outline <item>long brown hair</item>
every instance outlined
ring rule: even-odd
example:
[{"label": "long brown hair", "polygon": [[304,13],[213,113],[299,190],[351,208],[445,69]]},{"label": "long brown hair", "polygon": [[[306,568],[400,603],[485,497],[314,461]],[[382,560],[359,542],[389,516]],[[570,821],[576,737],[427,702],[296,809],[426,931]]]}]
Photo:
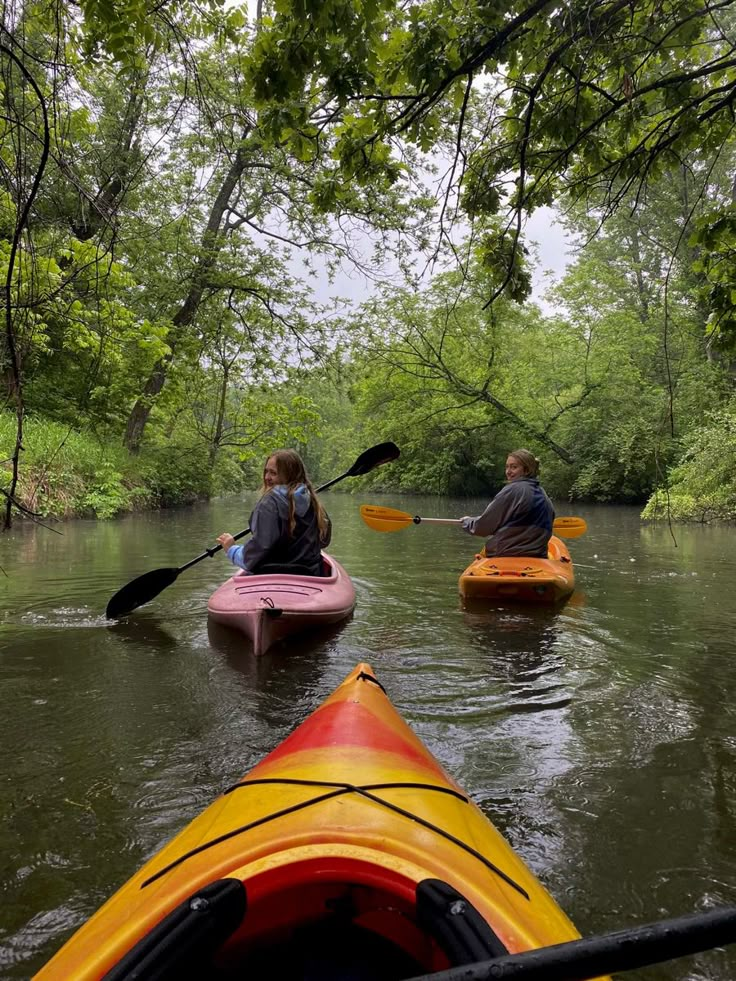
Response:
[{"label": "long brown hair", "polygon": [[[264,463],[264,470],[270,460],[275,460],[279,483],[287,487],[287,497],[289,505],[289,534],[293,535],[296,522],[294,498],[294,492],[299,484],[304,484],[308,491],[321,536],[325,535],[327,528],[327,516],[306,473],[304,464],[299,454],[294,449],[280,449],[270,454]],[[265,479],[261,491],[262,495],[269,492],[270,488],[265,485]]]}]

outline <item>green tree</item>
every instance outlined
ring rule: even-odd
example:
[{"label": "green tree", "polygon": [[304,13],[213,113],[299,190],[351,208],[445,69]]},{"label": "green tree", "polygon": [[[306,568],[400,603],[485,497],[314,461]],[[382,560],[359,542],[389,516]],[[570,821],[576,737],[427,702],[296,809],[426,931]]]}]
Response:
[{"label": "green tree", "polygon": [[[84,25],[70,8],[7,4],[3,11],[3,116],[0,127],[0,260],[9,299],[0,348],[0,364],[9,400],[17,402],[18,436],[13,458],[14,486],[22,451],[22,424],[26,409],[65,423],[91,427],[102,439],[123,438],[133,452],[141,448],[150,417],[172,437],[185,400],[213,385],[220,397],[207,453],[211,464],[223,439],[228,389],[248,375],[237,362],[246,356],[257,367],[248,384],[285,378],[289,364],[324,356],[328,324],[310,294],[317,267],[330,274],[341,261],[361,268],[394,254],[400,263],[420,235],[430,202],[408,169],[392,180],[354,186],[336,181],[330,163],[335,141],[318,109],[313,110],[302,147],[294,139],[266,142],[243,72],[250,35],[241,12],[178,5],[152,10],[147,24],[134,4],[127,12],[125,29],[115,20],[121,8],[86,4]],[[209,427],[209,406],[202,408],[200,427]],[[366,235],[372,235],[372,256],[365,257]],[[170,381],[171,398],[161,396]]]},{"label": "green tree", "polygon": [[707,413],[703,421],[693,427],[683,438],[683,451],[679,461],[670,474],[667,486],[660,488],[652,495],[642,513],[642,517],[655,520],[670,519],[689,521],[736,520],[736,481],[733,476],[736,471],[736,402],[732,398],[729,403]]},{"label": "green tree", "polygon": [[[581,204],[605,199],[608,216],[625,201],[642,199],[651,183],[663,178],[695,149],[711,154],[732,143],[736,69],[733,3],[678,1],[664,5],[652,0],[633,6],[623,0],[573,0],[562,8],[544,0],[506,0],[491,5],[454,0],[425,0],[407,5],[381,0],[366,5],[344,0],[315,3],[285,0],[271,6],[255,46],[251,72],[264,123],[276,139],[299,129],[305,106],[315,99],[350,111],[340,122],[336,152],[342,170],[357,180],[374,180],[377,172],[391,173],[405,144],[441,152],[437,136],[450,126],[455,133],[443,187],[449,214],[457,206],[478,229],[476,242],[493,277],[488,278],[490,299],[515,286],[517,271],[508,251],[517,252],[524,216],[565,196]],[[696,233],[703,248],[726,258],[732,246],[731,199],[714,204],[714,213]],[[707,266],[714,284],[714,330],[730,330],[726,262],[717,262],[719,272]]]},{"label": "green tree", "polygon": [[378,417],[405,449],[400,478],[406,488],[430,488],[436,492],[477,492],[489,488],[488,472],[496,473],[498,457],[523,441],[572,463],[573,453],[557,439],[562,419],[589,398],[594,386],[577,375],[574,358],[585,353],[583,345],[543,319],[538,309],[506,302],[492,310],[483,310],[484,277],[480,275],[476,284],[456,273],[439,276],[425,292],[395,291],[366,306],[355,326],[359,337],[352,371],[364,377],[352,386],[359,416]]}]

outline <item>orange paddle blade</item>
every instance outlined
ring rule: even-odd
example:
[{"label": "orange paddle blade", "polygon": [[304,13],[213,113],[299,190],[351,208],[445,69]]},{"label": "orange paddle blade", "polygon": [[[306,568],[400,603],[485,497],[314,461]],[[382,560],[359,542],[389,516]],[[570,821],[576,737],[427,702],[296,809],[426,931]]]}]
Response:
[{"label": "orange paddle blade", "polygon": [[361,505],[360,510],[361,518],[371,529],[381,532],[395,532],[407,527],[414,522],[412,515],[395,509],[370,505]]},{"label": "orange paddle blade", "polygon": [[553,532],[560,537],[571,538],[575,538],[580,536],[586,532],[587,528],[587,524],[585,520],[579,517],[568,516],[555,519],[553,525]]}]

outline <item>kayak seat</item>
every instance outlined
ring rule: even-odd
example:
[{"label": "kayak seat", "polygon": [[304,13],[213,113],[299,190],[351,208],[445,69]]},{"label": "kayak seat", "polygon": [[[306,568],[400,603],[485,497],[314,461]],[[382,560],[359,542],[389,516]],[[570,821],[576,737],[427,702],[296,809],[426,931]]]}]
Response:
[{"label": "kayak seat", "polygon": [[453,966],[459,966],[508,954],[508,950],[481,915],[464,896],[447,883],[437,879],[426,879],[416,887],[418,925],[436,940]]},{"label": "kayak seat", "polygon": [[131,981],[135,979],[155,979],[159,981],[185,981],[209,978],[209,966],[215,952],[242,923],[247,904],[245,887],[240,880],[225,878],[203,887],[178,906],[144,937],[104,976],[103,981]]}]

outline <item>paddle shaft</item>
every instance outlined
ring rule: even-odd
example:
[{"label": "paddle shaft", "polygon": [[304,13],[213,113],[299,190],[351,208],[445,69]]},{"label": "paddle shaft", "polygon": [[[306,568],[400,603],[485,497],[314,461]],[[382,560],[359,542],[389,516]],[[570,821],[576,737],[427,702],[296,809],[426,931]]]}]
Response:
[{"label": "paddle shaft", "polygon": [[736,907],[727,907],[702,913],[692,914],[603,935],[537,949],[412,978],[411,981],[558,981],[585,981],[601,976],[639,968],[736,942]]},{"label": "paddle shaft", "polygon": [[[412,517],[412,523],[417,524],[461,525],[463,519],[441,518],[432,518],[417,516]],[[564,518],[562,519],[555,519],[553,523],[553,532],[564,532],[566,527]]]},{"label": "paddle shaft", "polygon": [[412,519],[414,524],[418,524],[422,523],[444,525],[458,525],[462,523],[462,519],[440,518],[431,518],[416,516]]},{"label": "paddle shaft", "polygon": [[[207,549],[201,554],[179,568],[176,575],[180,574],[204,559],[204,558],[211,557],[224,548],[219,544]],[[250,526],[232,537],[236,541],[250,533]]]}]

